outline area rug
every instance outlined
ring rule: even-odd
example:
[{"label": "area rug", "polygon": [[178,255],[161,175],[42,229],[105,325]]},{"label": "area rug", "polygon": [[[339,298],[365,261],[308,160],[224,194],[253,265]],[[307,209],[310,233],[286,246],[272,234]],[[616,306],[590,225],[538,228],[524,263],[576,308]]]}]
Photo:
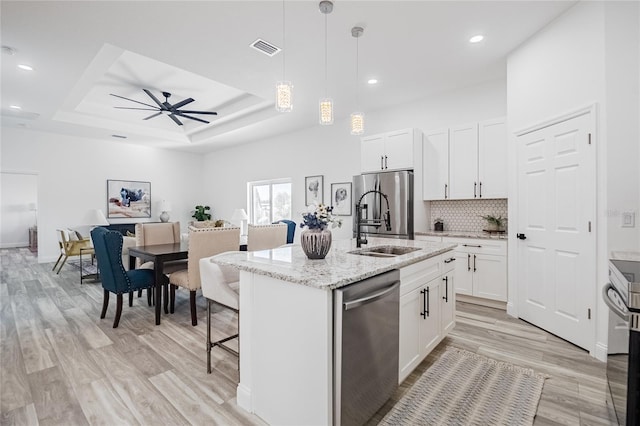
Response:
[{"label": "area rug", "polygon": [[416,382],[411,388],[381,421],[380,425],[520,425],[532,425],[546,376],[536,373],[532,370],[497,361],[466,351],[450,347]]},{"label": "area rug", "polygon": [[[92,275],[97,273],[97,263],[94,261],[92,264],[91,260],[87,260],[83,259],[82,264],[82,276],[88,275]],[[81,266],[79,260],[69,260],[67,263],[72,266],[79,270]]]}]

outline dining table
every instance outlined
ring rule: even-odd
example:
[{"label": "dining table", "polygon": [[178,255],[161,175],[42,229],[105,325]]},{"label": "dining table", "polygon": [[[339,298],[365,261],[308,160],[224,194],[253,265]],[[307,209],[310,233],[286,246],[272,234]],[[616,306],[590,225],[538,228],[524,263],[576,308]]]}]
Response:
[{"label": "dining table", "polygon": [[[163,272],[165,263],[171,261],[188,259],[188,242],[179,242],[181,243],[164,244],[129,247],[130,270],[135,269],[135,259],[140,258],[143,262],[150,261],[154,263],[155,286],[155,322],[158,326],[161,322],[162,284],[166,279]],[[164,297],[165,299],[165,313],[168,313],[168,290],[166,287]]]}]

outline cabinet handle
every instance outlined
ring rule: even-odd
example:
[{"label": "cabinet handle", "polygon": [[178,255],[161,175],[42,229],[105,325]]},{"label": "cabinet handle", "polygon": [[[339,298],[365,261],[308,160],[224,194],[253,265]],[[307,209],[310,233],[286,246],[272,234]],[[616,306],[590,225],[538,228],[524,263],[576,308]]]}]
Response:
[{"label": "cabinet handle", "polygon": [[445,182],[444,187],[444,198],[447,199],[447,190],[448,186]]},{"label": "cabinet handle", "polygon": [[427,290],[423,289],[421,291],[420,289],[420,294],[423,295],[423,308],[421,313],[420,314],[422,317],[426,319],[426,291]]},{"label": "cabinet handle", "polygon": [[478,197],[476,195],[476,193],[477,184],[475,181],[474,184],[474,198]]},{"label": "cabinet handle", "polygon": [[468,271],[472,270],[471,269],[470,264],[470,256],[472,255],[468,254]]},{"label": "cabinet handle", "polygon": [[445,281],[445,294],[443,297],[444,301],[448,303],[448,276],[446,276],[442,279]]},{"label": "cabinet handle", "polygon": [[475,245],[463,244],[463,247],[473,247],[480,248],[483,246],[479,245]]},{"label": "cabinet handle", "polygon": [[480,182],[479,185],[479,198],[482,198],[482,182]]},{"label": "cabinet handle", "polygon": [[476,256],[474,253],[473,260],[474,258],[473,265],[474,265],[473,268],[474,273],[476,270]]},{"label": "cabinet handle", "polygon": [[446,263],[447,264],[452,262],[456,260],[455,259],[453,256],[452,258],[446,259],[445,258],[444,263]]},{"label": "cabinet handle", "polygon": [[384,169],[383,160],[384,159],[382,155],[381,157],[381,169]]},{"label": "cabinet handle", "polygon": [[430,300],[429,293],[429,287],[426,287],[426,316],[429,317],[429,304]]},{"label": "cabinet handle", "polygon": [[385,167],[383,168],[387,169],[388,167],[388,159],[386,155],[384,157]]}]

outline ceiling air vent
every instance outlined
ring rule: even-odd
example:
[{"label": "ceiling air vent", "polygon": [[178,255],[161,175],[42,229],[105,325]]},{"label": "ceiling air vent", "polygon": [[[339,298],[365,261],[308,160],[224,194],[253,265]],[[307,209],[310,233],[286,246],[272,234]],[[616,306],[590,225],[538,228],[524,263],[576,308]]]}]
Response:
[{"label": "ceiling air vent", "polygon": [[282,50],[278,47],[262,39],[258,39],[249,45],[251,47],[271,57],[275,55]]}]

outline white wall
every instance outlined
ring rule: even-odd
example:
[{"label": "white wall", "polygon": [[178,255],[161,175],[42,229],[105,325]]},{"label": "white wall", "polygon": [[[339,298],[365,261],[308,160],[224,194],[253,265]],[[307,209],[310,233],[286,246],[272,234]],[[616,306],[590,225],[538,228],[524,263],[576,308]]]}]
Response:
[{"label": "white wall", "polygon": [[[512,53],[507,62],[508,122],[510,133],[594,103],[598,106],[595,141],[597,152],[597,242],[596,341],[595,350],[598,357],[602,359],[607,337],[607,309],[600,297],[600,289],[607,281],[607,262],[610,250],[616,247],[638,246],[638,229],[613,230],[615,218],[609,218],[608,211],[612,205],[637,209],[640,180],[638,173],[638,2],[579,2]],[[509,310],[514,314],[512,302],[517,299],[516,254],[517,241],[512,233],[509,242]],[[510,154],[510,195],[509,212],[512,224],[517,226],[515,212],[517,196],[515,177],[515,151],[511,137]]]},{"label": "white wall", "polygon": [[31,205],[37,206],[37,182],[38,176],[34,174],[24,173],[7,173],[3,171],[0,175],[1,185],[0,195],[1,199],[0,206],[0,247],[4,248],[13,247],[24,247],[29,245],[29,228],[36,225],[36,211],[31,209]]},{"label": "white wall", "polygon": [[[279,178],[292,178],[293,186],[292,201],[294,220],[299,222],[304,209],[304,176],[324,175],[324,201],[329,203],[330,183],[351,181],[354,175],[360,174],[360,138],[350,135],[348,122],[340,121],[331,126],[321,126],[212,153],[205,157],[205,171],[207,184],[204,192],[208,199],[215,200],[212,205],[221,218],[229,218],[235,208],[247,208],[246,184],[250,181]],[[506,115],[506,88],[504,79],[439,95],[384,110],[366,111],[366,135],[412,127],[427,130],[473,121],[478,121]],[[417,198],[415,225],[417,231],[427,229],[426,203]],[[334,238],[350,238],[352,229],[351,217],[344,217],[343,228],[334,231]],[[415,170],[416,185],[421,185],[421,170]]]},{"label": "white wall", "polygon": [[[640,69],[639,64],[640,52],[640,4],[636,2],[619,2],[605,5],[605,30],[606,34],[605,57],[606,63],[605,74],[606,80],[607,178],[607,232],[609,252],[617,250],[629,250],[640,251],[640,114],[639,81]],[[621,228],[622,212],[635,212],[636,224],[635,228]]]},{"label": "white wall", "polygon": [[110,219],[110,223],[128,223],[140,221],[158,221],[159,213],[157,204],[163,197],[172,203],[171,221],[181,221],[181,226],[185,230],[195,204],[212,202],[203,195],[203,172],[201,156],[192,154],[130,145],[119,142],[105,142],[19,129],[2,128],[1,171],[18,170],[28,170],[38,174],[38,214],[39,262],[55,261],[58,255],[58,246],[55,229],[61,227],[73,227],[81,224],[87,210],[97,208],[106,213],[106,179],[151,181],[152,219]]}]

